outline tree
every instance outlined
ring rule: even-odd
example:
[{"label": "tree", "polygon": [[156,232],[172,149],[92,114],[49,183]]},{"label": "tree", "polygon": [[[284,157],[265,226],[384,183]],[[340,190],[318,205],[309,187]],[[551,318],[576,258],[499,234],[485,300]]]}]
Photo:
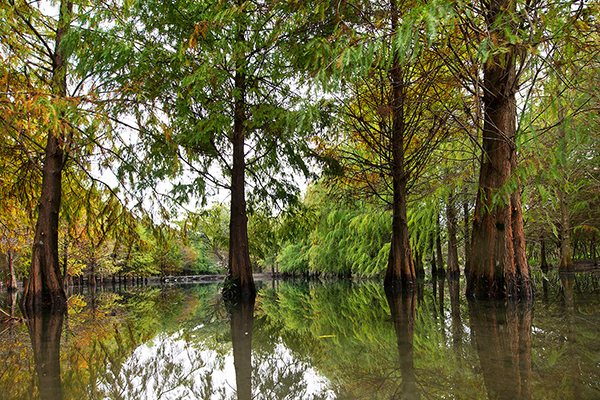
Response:
[{"label": "tree", "polygon": [[97,62],[105,66],[106,90],[115,89],[115,107],[120,115],[135,114],[141,137],[137,147],[153,165],[138,172],[160,178],[174,178],[171,195],[180,205],[194,198],[204,201],[207,192],[221,188],[230,192],[228,273],[236,296],[254,297],[255,292],[249,253],[246,191],[251,184],[254,200],[285,202],[298,192],[286,179],[292,176],[289,169],[309,174],[305,156],[311,153],[307,142],[301,138],[312,133],[313,127],[301,103],[301,97],[293,87],[292,81],[295,77],[284,43],[290,40],[289,11],[275,3],[258,3],[239,0],[222,2],[201,1],[168,3],[152,1],[139,2],[131,11],[131,18],[119,22],[111,31],[91,39],[103,46],[120,50],[126,48],[116,60],[110,53],[96,54],[90,68]]},{"label": "tree", "polygon": [[[347,141],[332,151],[345,170],[341,182],[351,187],[347,193],[355,192],[384,200],[392,212],[392,236],[384,286],[397,289],[414,286],[416,279],[414,256],[411,247],[407,214],[409,195],[435,147],[447,135],[449,115],[457,99],[449,96],[452,80],[440,60],[427,50],[431,42],[436,40],[436,20],[444,11],[439,5],[422,3],[400,4],[393,0],[384,4],[355,4],[347,14],[337,16],[342,22],[338,32],[342,48],[336,56],[337,63],[328,62],[324,69],[338,69],[332,74],[343,75],[343,120],[341,127],[346,134]],[[353,16],[358,9],[358,17]]]},{"label": "tree", "polygon": [[[14,1],[9,2],[7,9],[16,29],[22,29],[21,34],[32,40],[35,45],[24,51],[32,51],[27,57],[37,58],[41,63],[45,63],[51,77],[45,82],[47,91],[44,96],[53,104],[50,110],[56,114],[56,119],[46,126],[46,142],[43,151],[43,161],[41,191],[38,203],[38,213],[33,246],[31,267],[23,299],[25,308],[33,312],[48,304],[57,309],[64,309],[66,305],[66,297],[62,284],[58,253],[58,236],[59,214],[61,202],[61,192],[62,173],[65,163],[65,146],[71,127],[65,117],[71,106],[70,101],[66,99],[67,93],[67,76],[68,48],[63,41],[69,30],[72,16],[72,2],[64,0],[60,3],[58,20],[47,36],[44,17],[33,5]],[[53,50],[50,43],[53,38],[54,42]]]},{"label": "tree", "polygon": [[517,69],[517,62],[524,64],[527,54],[526,50],[511,42],[518,33],[516,23],[519,19],[515,1],[495,0],[484,4],[481,10],[486,37],[486,45],[495,46],[490,43],[500,43],[499,47],[493,47],[483,65],[483,141],[477,200],[473,221],[471,257],[467,280],[467,294],[478,297],[501,296],[521,296],[527,298],[532,296],[529,267],[526,259],[524,231],[518,180],[514,173],[517,166],[516,140],[516,118],[517,108],[516,99],[521,71]]}]

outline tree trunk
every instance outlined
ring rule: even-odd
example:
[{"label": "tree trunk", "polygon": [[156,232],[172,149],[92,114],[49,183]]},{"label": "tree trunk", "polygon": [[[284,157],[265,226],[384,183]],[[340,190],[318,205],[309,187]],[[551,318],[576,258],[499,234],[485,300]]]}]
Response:
[{"label": "tree trunk", "polygon": [[17,283],[15,270],[14,263],[14,250],[10,249],[8,249],[7,254],[7,261],[8,265],[9,277],[7,284],[7,291],[10,293],[16,291],[17,291]]},{"label": "tree trunk", "polygon": [[469,233],[469,205],[467,201],[464,201],[463,206],[464,230],[464,251],[465,263],[464,272],[465,276],[468,276],[471,257],[471,237]]},{"label": "tree trunk", "polygon": [[[246,110],[246,77],[242,58],[236,62],[236,71],[234,82],[236,91],[235,96],[235,107],[234,126],[231,141],[233,152],[233,163],[231,171],[231,199],[230,222],[229,263],[228,279],[230,283],[227,296],[246,299],[255,298],[256,292],[249,253],[247,225],[248,221],[245,196],[245,125],[247,121]],[[240,43],[245,42],[244,30],[240,27],[237,38]]]},{"label": "tree trunk", "polygon": [[[530,279],[530,273],[525,254],[525,244],[520,196],[518,190],[511,194],[506,193],[508,183],[516,166],[516,100],[515,95],[518,85],[514,47],[504,52],[492,55],[484,66],[484,104],[483,151],[481,162],[477,199],[473,223],[471,260],[467,280],[467,295],[481,298],[511,296],[529,298],[533,295]],[[494,0],[487,3],[486,22],[489,33],[502,39],[504,26],[509,23],[505,14],[514,9],[514,3],[508,0]]]},{"label": "tree trunk", "polygon": [[453,192],[449,197],[446,207],[447,230],[448,238],[448,254],[447,269],[446,273],[449,280],[457,280],[460,276],[460,272],[458,260],[458,252],[456,235],[457,227],[457,221],[454,206],[454,200],[455,200]]},{"label": "tree trunk", "polygon": [[596,233],[597,232],[593,231],[590,245],[591,249],[591,256],[593,260],[593,265],[596,266],[598,265],[597,260],[596,247],[596,243],[595,241],[596,237]]},{"label": "tree trunk", "polygon": [[436,249],[437,269],[437,273],[440,277],[445,275],[443,255],[441,244],[441,230],[439,214],[438,212],[436,223]]},{"label": "tree trunk", "polygon": [[569,272],[573,271],[573,267],[572,252],[570,242],[570,228],[569,213],[567,199],[567,194],[562,186],[558,191],[558,197],[559,197],[561,221],[560,234],[560,253],[559,272]]},{"label": "tree trunk", "polygon": [[436,278],[437,274],[437,262],[435,252],[435,240],[433,236],[430,239],[431,260],[431,276]]},{"label": "tree trunk", "polygon": [[[28,281],[24,291],[23,306],[31,311],[45,307],[60,309],[66,309],[66,295],[63,287],[59,259],[58,231],[62,184],[62,172],[64,165],[64,153],[63,146],[65,134],[61,129],[66,129],[67,124],[61,123],[62,127],[49,132],[44,153],[41,194],[38,205],[38,214]],[[60,6],[58,28],[56,32],[55,49],[52,58],[52,94],[60,99],[66,96],[67,82],[66,84],[67,59],[62,42],[64,36],[69,30],[72,11],[72,2],[62,0]]]},{"label": "tree trunk", "polygon": [[421,253],[417,250],[415,253],[415,261],[414,259],[415,271],[416,277],[420,279],[424,278],[425,273],[424,272],[422,257]]},{"label": "tree trunk", "polygon": [[[391,154],[392,152],[391,172],[393,183],[393,194],[392,237],[388,264],[384,284],[386,288],[404,289],[413,287],[416,283],[416,276],[409,239],[407,215],[406,209],[407,203],[407,183],[408,177],[405,170],[404,145],[405,124],[404,119],[404,105],[405,89],[403,71],[397,52],[393,59],[389,72],[391,87],[390,107],[392,111]],[[391,28],[394,33],[398,27],[398,10],[395,0],[391,0]]]},{"label": "tree trunk", "polygon": [[540,239],[541,245],[541,251],[540,249],[541,257],[541,263],[540,268],[545,275],[549,271],[549,267],[546,255],[546,242],[543,234]]}]

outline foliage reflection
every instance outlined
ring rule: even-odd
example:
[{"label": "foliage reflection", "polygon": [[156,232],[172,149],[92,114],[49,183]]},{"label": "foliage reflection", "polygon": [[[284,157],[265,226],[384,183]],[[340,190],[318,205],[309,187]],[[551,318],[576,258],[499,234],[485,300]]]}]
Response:
[{"label": "foliage reflection", "polygon": [[[125,290],[70,293],[68,316],[50,315],[43,318],[29,318],[26,324],[0,324],[0,388],[3,399],[57,398],[68,399],[163,399],[190,398],[224,400],[243,399],[336,399],[499,398],[592,399],[600,396],[600,337],[596,326],[600,325],[600,292],[596,276],[561,277],[550,274],[542,278],[548,283],[535,304],[488,301],[461,302],[461,282],[436,279],[407,294],[386,295],[380,283],[351,283],[279,282],[260,288],[255,303],[226,308],[215,286],[153,287]],[[0,299],[0,308],[8,311],[18,300],[5,297]]]}]

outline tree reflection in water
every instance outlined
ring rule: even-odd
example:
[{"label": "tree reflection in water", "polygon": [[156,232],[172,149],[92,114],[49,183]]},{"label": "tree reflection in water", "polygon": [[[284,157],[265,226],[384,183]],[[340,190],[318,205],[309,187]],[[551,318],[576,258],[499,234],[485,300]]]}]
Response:
[{"label": "tree reflection in water", "polygon": [[469,304],[471,323],[471,330],[476,346],[485,385],[490,399],[531,399],[531,384],[532,372],[531,349],[532,313],[532,304],[497,300],[476,301],[472,300]]},{"label": "tree reflection in water", "polygon": [[415,310],[416,295],[416,291],[404,291],[400,292],[386,291],[386,296],[390,309],[396,335],[398,350],[400,361],[400,367],[402,382],[400,393],[396,391],[391,398],[402,398],[411,400],[421,399],[417,386],[415,374],[413,354],[413,344],[415,317],[416,309]]},{"label": "tree reflection in water", "polygon": [[27,314],[25,315],[27,322],[26,322],[33,350],[38,380],[38,390],[42,399],[55,400],[59,400],[63,398],[63,394],[61,380],[60,357],[60,346],[64,313],[55,311],[38,310],[42,312]]},{"label": "tree reflection in water", "polygon": [[[547,304],[539,297],[534,321],[530,305],[494,301],[464,302],[458,282],[449,282],[443,291],[438,280],[426,286],[422,298],[418,292],[387,296],[380,283],[299,284],[282,282],[279,288],[260,290],[255,304],[227,310],[216,287],[154,288],[115,293],[99,293],[94,302],[91,293],[71,297],[68,317],[30,318],[27,324],[0,325],[0,399],[42,398],[87,399],[174,399],[184,398],[220,400],[251,399],[392,399],[397,398],[528,399],[599,398],[599,344],[600,298],[596,276],[561,277],[549,274]],[[1,294],[0,307],[8,312],[16,301]],[[583,297],[582,287],[593,294]]]},{"label": "tree reflection in water", "polygon": [[238,400],[248,400],[252,399],[252,365],[251,361],[253,317],[255,298],[250,299],[235,305],[230,308],[230,319],[234,362],[236,377],[236,384]]}]

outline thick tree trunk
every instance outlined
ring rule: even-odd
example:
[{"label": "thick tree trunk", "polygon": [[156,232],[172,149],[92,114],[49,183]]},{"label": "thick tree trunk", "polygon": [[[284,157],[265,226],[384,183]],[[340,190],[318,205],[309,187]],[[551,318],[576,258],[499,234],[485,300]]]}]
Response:
[{"label": "thick tree trunk", "polygon": [[448,253],[447,270],[446,272],[448,279],[453,280],[460,278],[460,272],[458,260],[458,253],[456,233],[457,229],[457,221],[454,206],[454,201],[455,199],[453,193],[449,197],[446,207],[447,230],[448,238]]},{"label": "thick tree trunk", "polygon": [[[473,221],[472,244],[472,256],[467,279],[467,295],[479,297],[492,297],[515,296],[528,298],[532,296],[530,273],[526,258],[522,211],[519,191],[509,194],[505,193],[507,185],[516,166],[516,102],[515,95],[518,85],[514,49],[492,56],[484,65],[484,88],[485,118],[483,130],[483,149],[476,206]],[[499,21],[507,17],[503,14],[515,6],[510,0],[493,0],[488,5],[486,20],[488,29],[492,35],[504,35],[498,26],[502,27],[507,24]]]},{"label": "thick tree trunk", "polygon": [[[231,142],[233,149],[233,163],[231,171],[231,199],[230,222],[229,263],[228,277],[230,284],[227,295],[247,300],[255,297],[256,291],[253,279],[249,250],[247,226],[248,222],[245,195],[245,125],[247,121],[246,110],[246,78],[242,61],[238,60],[236,65],[235,86],[237,92],[235,96],[235,106],[234,127]],[[241,28],[237,38],[241,43],[245,40],[243,31]]]},{"label": "thick tree trunk", "polygon": [[[396,53],[389,71],[391,83],[391,92],[390,107],[392,111],[391,154],[392,152],[391,172],[393,183],[393,205],[392,238],[388,264],[384,284],[386,288],[394,288],[398,289],[413,288],[416,283],[416,276],[409,238],[406,208],[407,204],[407,183],[408,177],[405,170],[404,143],[405,126],[404,119],[404,105],[405,89],[403,71],[398,55]],[[398,27],[398,12],[395,0],[391,0],[391,28],[394,33]]]},{"label": "thick tree trunk", "polygon": [[[59,259],[58,229],[62,187],[62,172],[64,165],[64,153],[63,146],[65,134],[61,129],[66,129],[67,124],[60,123],[64,127],[49,132],[44,153],[41,194],[38,205],[38,216],[32,254],[32,259],[27,283],[23,299],[23,306],[31,312],[43,308],[66,309],[66,295],[63,287]],[[53,75],[52,84],[52,94],[60,99],[66,96],[67,85],[66,81],[67,59],[62,42],[63,38],[69,29],[72,10],[72,2],[62,1],[60,5],[59,21],[56,36],[52,70]]]}]

